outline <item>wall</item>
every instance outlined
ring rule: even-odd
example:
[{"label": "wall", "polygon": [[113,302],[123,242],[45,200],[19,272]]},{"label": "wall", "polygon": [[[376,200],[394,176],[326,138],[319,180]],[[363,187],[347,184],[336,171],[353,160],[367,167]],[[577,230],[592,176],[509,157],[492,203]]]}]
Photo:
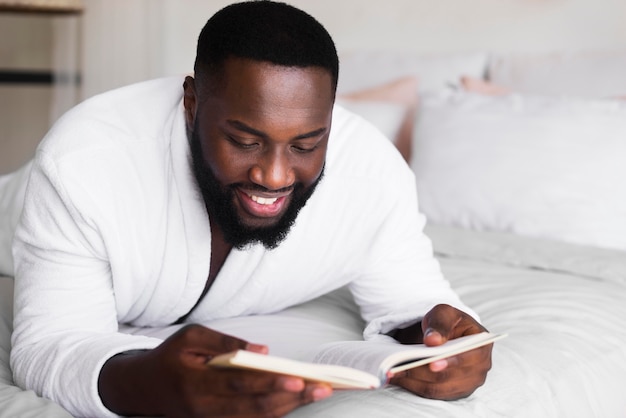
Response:
[{"label": "wall", "polygon": [[[0,174],[15,170],[31,158],[38,143],[56,119],[77,101],[77,86],[73,83],[42,84],[38,83],[12,83],[2,82],[0,86]],[[78,20],[74,17],[55,17],[39,14],[0,13],[0,70],[9,71],[31,71],[75,74],[78,48],[77,38]]]},{"label": "wall", "polygon": [[[376,2],[360,0],[291,0],[292,4],[302,8],[320,20],[332,34],[340,52],[367,49],[390,49],[416,52],[497,51],[534,51],[600,49],[626,49],[626,0],[380,0]],[[165,75],[186,73],[192,70],[197,35],[207,18],[230,1],[222,0],[85,0],[86,11],[80,19],[82,34],[82,92],[80,98],[85,98],[106,90],[138,81]],[[71,94],[63,101],[55,100],[50,88],[38,86],[17,87],[0,85],[0,173],[16,167],[31,156],[35,145],[57,116],[76,99]],[[58,50],[73,42],[59,42],[59,29],[42,17],[19,18],[0,14],[0,68],[49,66]]]},{"label": "wall", "polygon": [[342,50],[369,48],[390,48],[422,52],[443,51],[465,51],[488,50],[499,51],[524,50],[541,51],[559,49],[612,47],[626,47],[626,3],[622,0],[393,0],[378,1],[375,5],[357,0],[344,0],[332,2],[336,6],[328,8],[328,2],[311,0],[294,0],[326,23]]},{"label": "wall", "polygon": [[[304,9],[320,20],[332,34],[340,51],[360,49],[392,49],[418,52],[467,51],[540,51],[572,49],[626,48],[626,2],[622,0],[389,0],[374,2],[359,0],[290,0],[292,4]],[[86,0],[85,35],[86,48],[84,59],[85,78],[84,97],[107,89],[143,79],[191,71],[197,35],[207,18],[230,1],[219,0]]]},{"label": "wall", "polygon": [[[50,86],[0,84],[0,166],[3,172],[15,169],[28,159],[39,140],[45,133],[48,128],[48,116],[53,91]],[[51,41],[52,25],[50,21],[44,18],[13,15],[0,15],[0,68],[6,70],[28,69],[33,70],[45,70],[51,67]],[[29,28],[27,32],[22,29]],[[14,151],[9,154],[9,149]]]}]

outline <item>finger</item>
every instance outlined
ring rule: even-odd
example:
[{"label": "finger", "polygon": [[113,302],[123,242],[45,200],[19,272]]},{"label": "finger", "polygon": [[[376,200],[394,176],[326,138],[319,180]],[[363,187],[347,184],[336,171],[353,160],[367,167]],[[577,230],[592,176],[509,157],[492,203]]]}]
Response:
[{"label": "finger", "polygon": [[472,350],[458,355],[447,357],[443,359],[432,362],[428,364],[430,371],[437,373],[442,371],[449,367],[464,367],[468,365],[471,365],[472,361],[467,361],[468,357],[473,355]]},{"label": "finger", "polygon": [[491,360],[491,355],[493,344],[489,344],[442,360],[434,362],[429,364],[429,370],[436,374],[448,369],[452,370],[456,370],[460,373],[486,373],[490,370],[492,365]]},{"label": "finger", "polygon": [[484,377],[471,375],[462,378],[452,379],[445,379],[439,382],[430,382],[405,378],[399,379],[394,383],[420,396],[431,399],[452,400],[458,399],[469,396],[475,389],[484,383]]},{"label": "finger", "polygon": [[420,396],[429,398],[449,400],[461,398],[467,396],[484,383],[486,379],[487,371],[488,367],[481,367],[477,368],[470,367],[464,368],[455,368],[449,367],[442,371],[438,372],[433,372],[426,368],[422,368],[421,373],[417,374],[405,375],[396,377],[391,383],[402,387]]},{"label": "finger", "polygon": [[[278,394],[269,395],[273,399],[267,400],[261,400],[262,406],[269,405],[273,410],[264,412],[270,412],[269,416],[273,416],[282,417],[297,408],[313,402],[319,401],[332,395],[332,390],[329,385],[313,384],[308,384],[305,391],[301,392],[299,397],[295,395],[289,396],[282,396]],[[253,414],[254,418],[258,417],[258,414]],[[256,405],[258,405],[260,399],[257,399]]]},{"label": "finger", "polygon": [[449,305],[441,304],[431,309],[425,316],[422,322],[422,328],[424,336],[423,340],[426,345],[439,345],[450,339],[486,331],[487,330],[471,316]]},{"label": "finger", "polygon": [[282,416],[299,407],[324,398],[332,394],[330,387],[322,385],[308,385],[305,389],[297,393],[283,392],[275,392],[261,395],[243,396],[208,396],[203,401],[203,409],[207,416],[225,416],[243,418],[247,417],[270,416]]},{"label": "finger", "polygon": [[244,349],[249,351],[256,352],[262,354],[268,354],[269,350],[268,346],[265,345],[252,343],[248,342]]},{"label": "finger", "polygon": [[422,327],[424,334],[424,343],[427,345],[441,345],[451,338],[452,331],[461,320],[461,316],[459,311],[449,305],[439,304],[430,310],[425,316],[422,322]]},{"label": "finger", "polygon": [[434,362],[428,365],[430,367],[420,367],[408,370],[397,374],[395,378],[407,378],[413,380],[419,380],[428,383],[434,383],[446,381],[448,379],[464,378],[467,375],[481,374],[486,375],[491,368],[491,350],[488,345],[454,356],[450,357],[444,360],[446,362],[445,367]]},{"label": "finger", "polygon": [[430,346],[437,346],[442,344],[446,342],[447,338],[442,333],[442,331],[440,331],[436,328],[432,327],[428,327],[424,332],[423,341],[425,345]]},{"label": "finger", "polygon": [[435,361],[429,364],[429,370],[436,373],[444,370],[448,367],[448,363],[449,364],[447,359],[443,359],[441,360]]},{"label": "finger", "polygon": [[265,394],[278,391],[296,393],[302,392],[306,387],[304,380],[298,377],[289,376],[266,372],[249,370],[223,369],[208,366],[206,373],[204,374],[202,383],[204,387],[211,388],[211,393],[228,396],[235,395]]},{"label": "finger", "polygon": [[191,324],[182,328],[174,334],[171,338],[177,339],[186,348],[196,348],[212,355],[241,349],[243,350],[248,349],[259,352],[267,352],[267,347],[262,345],[252,344],[242,339],[210,329],[197,324]]}]

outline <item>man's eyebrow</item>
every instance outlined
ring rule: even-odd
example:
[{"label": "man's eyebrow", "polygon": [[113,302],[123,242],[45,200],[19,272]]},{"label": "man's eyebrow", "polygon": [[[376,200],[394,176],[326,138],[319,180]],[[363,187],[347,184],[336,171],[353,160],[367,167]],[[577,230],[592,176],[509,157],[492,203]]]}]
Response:
[{"label": "man's eyebrow", "polygon": [[[254,128],[240,121],[236,120],[228,120],[227,123],[237,130],[265,139],[269,138],[268,134],[264,132]],[[313,131],[299,135],[294,138],[296,140],[306,139],[316,137],[321,135],[327,131],[327,127],[322,127]]]},{"label": "man's eyebrow", "polygon": [[323,127],[316,130],[303,134],[299,135],[294,138],[296,140],[312,138],[317,137],[323,134],[327,131],[327,127]]},{"label": "man's eyebrow", "polygon": [[227,120],[227,123],[237,130],[245,132],[258,137],[264,138],[264,139],[269,137],[266,133],[259,130],[251,127],[244,123],[240,121],[234,120]]}]

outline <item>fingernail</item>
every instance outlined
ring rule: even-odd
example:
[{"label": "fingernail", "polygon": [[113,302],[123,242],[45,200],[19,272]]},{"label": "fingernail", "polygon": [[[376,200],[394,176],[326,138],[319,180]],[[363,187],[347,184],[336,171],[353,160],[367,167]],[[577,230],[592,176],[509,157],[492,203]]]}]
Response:
[{"label": "fingernail", "polygon": [[317,401],[328,397],[333,394],[332,393],[332,389],[329,387],[318,387],[313,390],[312,395],[314,400]]},{"label": "fingernail", "polygon": [[246,350],[263,354],[268,354],[269,350],[267,346],[265,345],[251,343],[247,343],[246,348]]},{"label": "fingernail", "polygon": [[442,343],[443,341],[443,337],[440,332],[435,329],[429,328],[424,332],[424,339],[429,339],[429,343],[431,344],[435,343],[436,344],[437,342]]},{"label": "fingernail", "polygon": [[284,378],[281,383],[284,390],[291,392],[299,392],[305,389],[305,384],[303,380],[298,378]]},{"label": "fingernail", "polygon": [[448,361],[446,359],[442,359],[442,360],[435,361],[430,364],[430,367],[431,371],[436,372],[442,371],[442,370],[446,369],[448,365]]}]

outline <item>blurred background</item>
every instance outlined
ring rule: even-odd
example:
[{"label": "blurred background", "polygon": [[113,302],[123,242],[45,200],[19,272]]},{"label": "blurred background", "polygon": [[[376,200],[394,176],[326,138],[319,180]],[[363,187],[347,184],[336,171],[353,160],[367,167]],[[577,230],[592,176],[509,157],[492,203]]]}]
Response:
[{"label": "blurred background", "polygon": [[[162,76],[188,73],[192,71],[197,36],[207,18],[231,1],[219,0],[0,0],[0,167],[6,172],[16,169],[30,158],[37,144],[57,118],[73,105],[95,94],[134,82]],[[340,53],[367,50],[389,50],[422,53],[493,52],[534,52],[626,49],[626,0],[616,0],[292,0],[288,2],[307,11],[324,24],[334,38]]]}]

